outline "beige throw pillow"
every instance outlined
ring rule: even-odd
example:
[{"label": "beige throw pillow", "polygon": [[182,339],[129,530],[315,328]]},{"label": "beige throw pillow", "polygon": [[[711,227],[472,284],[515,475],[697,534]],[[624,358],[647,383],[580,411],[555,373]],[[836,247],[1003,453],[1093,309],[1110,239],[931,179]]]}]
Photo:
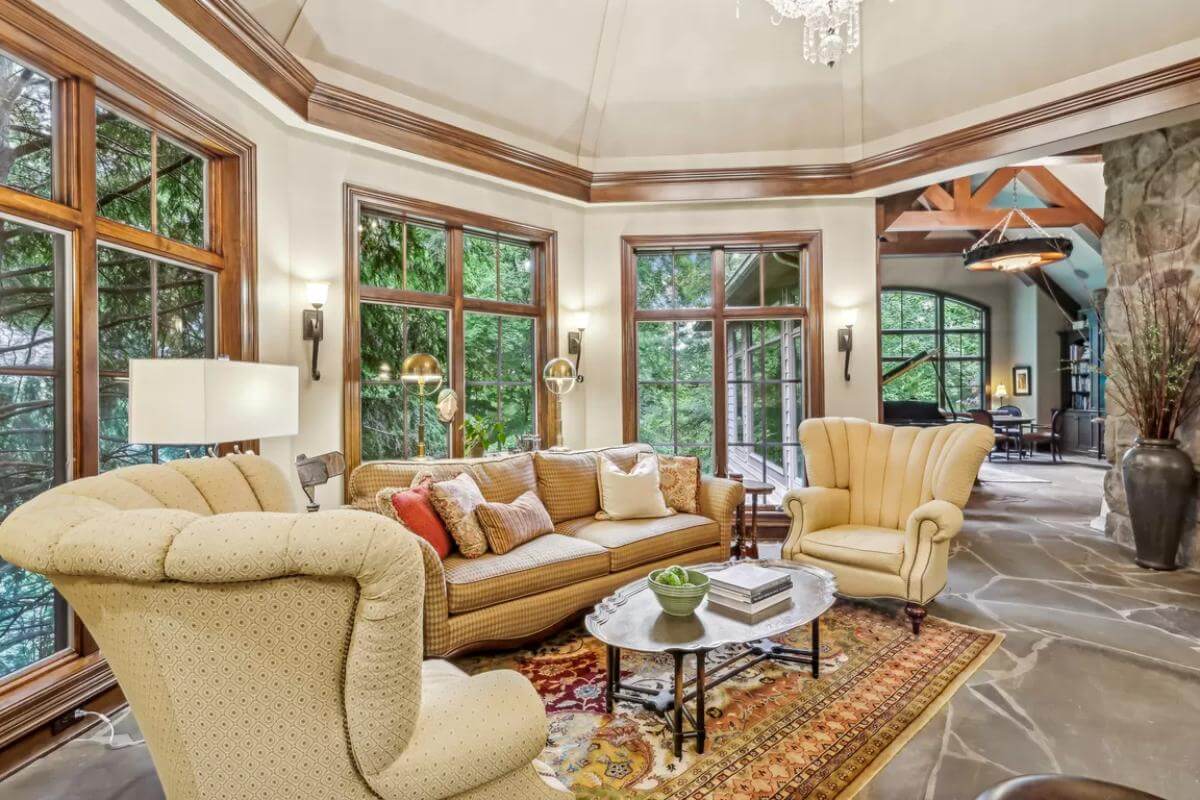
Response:
[{"label": "beige throw pillow", "polygon": [[503,554],[539,536],[553,532],[554,525],[544,505],[534,492],[528,490],[509,504],[484,502],[475,509],[476,516],[485,534],[490,550],[498,554]]},{"label": "beige throw pillow", "polygon": [[450,480],[432,483],[430,500],[458,547],[459,552],[466,558],[476,558],[487,552],[488,547],[486,537],[477,520],[475,510],[485,500],[471,474],[463,473]]},{"label": "beige throw pillow", "polygon": [[614,520],[656,518],[671,515],[675,512],[666,506],[660,487],[658,460],[653,456],[639,462],[627,473],[606,457],[600,456],[597,460],[597,473],[601,510],[596,515],[597,519],[610,519]]},{"label": "beige throw pillow", "polygon": [[639,461],[657,457],[659,462],[660,485],[663,496],[668,506],[680,513],[693,514],[699,513],[700,464],[698,456],[674,456],[657,454],[641,453],[638,456]]}]

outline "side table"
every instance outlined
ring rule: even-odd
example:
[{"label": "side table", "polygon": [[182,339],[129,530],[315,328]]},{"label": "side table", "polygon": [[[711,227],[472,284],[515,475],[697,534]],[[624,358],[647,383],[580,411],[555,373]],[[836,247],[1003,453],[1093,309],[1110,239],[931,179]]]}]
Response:
[{"label": "side table", "polygon": [[743,480],[745,495],[750,498],[751,506],[750,522],[748,530],[745,521],[745,499],[739,509],[738,519],[739,523],[738,552],[734,553],[735,557],[758,559],[757,530],[757,510],[760,497],[766,497],[774,491],[775,487],[771,484],[750,480]]}]

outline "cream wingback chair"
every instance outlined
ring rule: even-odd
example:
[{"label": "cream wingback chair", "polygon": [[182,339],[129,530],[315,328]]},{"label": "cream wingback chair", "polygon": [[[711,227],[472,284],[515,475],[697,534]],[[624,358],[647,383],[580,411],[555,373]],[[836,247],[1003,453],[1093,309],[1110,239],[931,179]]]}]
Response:
[{"label": "cream wingback chair", "polygon": [[469,677],[445,661],[422,662],[423,559],[414,536],[381,515],[345,510],[299,514],[282,472],[258,456],[232,456],[131,467],[61,485],[24,504],[0,526],[0,557],[50,578],[93,633],[135,712],[168,798],[396,799],[443,798],[512,800],[568,797],[541,780],[532,763],[544,747],[547,727],[543,706],[529,681],[513,671],[496,671]]},{"label": "cream wingback chair", "polygon": [[950,540],[961,530],[963,511],[981,464],[993,446],[993,431],[978,424],[957,424],[924,428],[887,426],[850,418],[818,418],[805,421],[798,427],[809,487],[788,492],[782,505],[792,521],[782,554],[786,558],[819,566],[835,574],[840,594],[853,597],[888,597],[903,600],[915,634],[919,634],[925,607],[946,585]]}]

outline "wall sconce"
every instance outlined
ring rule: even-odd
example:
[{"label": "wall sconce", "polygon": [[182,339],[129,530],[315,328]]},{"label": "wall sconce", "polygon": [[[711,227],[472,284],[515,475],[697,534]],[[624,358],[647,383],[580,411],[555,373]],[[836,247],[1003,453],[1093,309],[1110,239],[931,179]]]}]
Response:
[{"label": "wall sconce", "polygon": [[312,305],[312,309],[304,309],[302,319],[302,340],[313,342],[312,349],[311,378],[315,381],[319,381],[321,376],[318,366],[319,345],[323,338],[324,331],[322,306],[327,302],[329,284],[324,282],[308,282],[306,289],[307,301]]},{"label": "wall sconce", "polygon": [[850,381],[850,358],[853,347],[853,327],[857,317],[856,309],[843,309],[839,314],[838,319],[840,326],[837,331],[837,340],[838,352],[845,352],[844,373],[844,381]]},{"label": "wall sconce", "polygon": [[583,335],[589,320],[589,314],[584,311],[575,312],[573,322],[575,329],[568,332],[568,340],[567,344],[568,354],[575,356],[575,380],[583,383],[584,377],[579,371],[579,365],[581,357]]}]

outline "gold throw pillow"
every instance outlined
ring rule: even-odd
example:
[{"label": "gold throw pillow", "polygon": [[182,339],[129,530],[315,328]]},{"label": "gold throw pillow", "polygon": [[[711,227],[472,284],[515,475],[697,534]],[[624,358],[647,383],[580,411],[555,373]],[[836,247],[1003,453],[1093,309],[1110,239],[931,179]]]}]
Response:
[{"label": "gold throw pillow", "polygon": [[[658,454],[660,486],[664,499],[669,507],[680,513],[695,514],[699,513],[700,462],[697,456],[673,456]],[[638,457],[639,462],[651,457],[655,454],[641,453]]]},{"label": "gold throw pillow", "polygon": [[492,552],[503,554],[522,544],[554,531],[554,525],[544,505],[534,492],[528,490],[509,504],[485,502],[476,507],[475,512],[486,537],[488,545]]}]

